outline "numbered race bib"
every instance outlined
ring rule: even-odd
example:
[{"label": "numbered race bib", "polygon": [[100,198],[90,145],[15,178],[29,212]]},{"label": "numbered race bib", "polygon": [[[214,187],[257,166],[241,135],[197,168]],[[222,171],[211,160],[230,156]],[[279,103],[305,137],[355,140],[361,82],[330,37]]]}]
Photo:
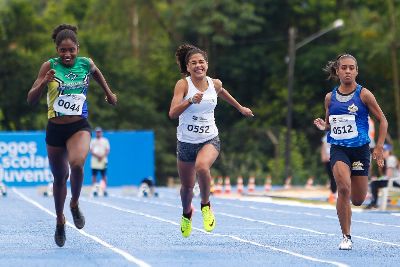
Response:
[{"label": "numbered race bib", "polygon": [[331,130],[330,135],[333,138],[337,140],[349,139],[354,138],[358,136],[358,131],[355,119],[355,115],[350,115],[347,114],[343,115],[330,115],[329,118],[329,122],[331,126]]},{"label": "numbered race bib", "polygon": [[187,134],[192,136],[201,135],[211,135],[215,133],[215,125],[196,125],[188,124],[186,127]]},{"label": "numbered race bib", "polygon": [[87,97],[83,94],[68,94],[66,95],[60,95],[55,101],[53,105],[54,110],[57,112],[67,115],[81,115],[82,113],[83,105]]}]

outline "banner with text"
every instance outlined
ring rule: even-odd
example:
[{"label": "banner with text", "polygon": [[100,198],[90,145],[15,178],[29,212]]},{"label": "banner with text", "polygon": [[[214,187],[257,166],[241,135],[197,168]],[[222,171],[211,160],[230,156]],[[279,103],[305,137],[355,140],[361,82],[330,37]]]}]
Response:
[{"label": "banner with text", "polygon": [[[33,131],[31,132],[0,132],[0,181],[9,186],[26,186],[47,184],[53,181],[53,176],[51,172],[47,155],[45,140],[45,132],[41,131]],[[151,131],[121,131],[109,132],[105,131],[104,136],[109,140],[110,146],[107,169],[108,186],[133,185],[139,185],[143,178],[151,176],[155,179],[154,175],[155,171],[154,146],[154,133]],[[84,172],[84,184],[88,185],[91,184],[90,152],[86,161]],[[94,132],[91,138],[95,138]]]}]

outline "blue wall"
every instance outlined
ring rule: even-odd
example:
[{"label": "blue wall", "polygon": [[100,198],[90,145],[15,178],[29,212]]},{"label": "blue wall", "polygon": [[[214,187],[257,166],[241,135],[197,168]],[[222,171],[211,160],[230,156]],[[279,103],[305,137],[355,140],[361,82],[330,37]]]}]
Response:
[{"label": "blue wall", "polygon": [[[21,186],[42,185],[54,181],[50,169],[47,156],[45,140],[45,132],[41,131],[33,132],[0,132],[0,182],[4,182],[7,186]],[[154,133],[151,131],[121,131],[109,132],[105,131],[103,136],[109,139],[111,150],[110,149],[108,168],[107,174],[109,186],[132,185],[138,185],[143,178],[149,176],[155,178],[154,139]],[[90,153],[85,164],[85,171],[84,184],[91,184]]]}]

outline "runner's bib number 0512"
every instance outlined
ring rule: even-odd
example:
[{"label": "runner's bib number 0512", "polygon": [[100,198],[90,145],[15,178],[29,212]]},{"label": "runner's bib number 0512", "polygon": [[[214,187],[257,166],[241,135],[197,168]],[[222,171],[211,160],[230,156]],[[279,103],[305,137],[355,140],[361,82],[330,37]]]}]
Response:
[{"label": "runner's bib number 0512", "polygon": [[82,111],[83,105],[87,97],[83,94],[68,94],[66,95],[60,95],[55,101],[53,105],[54,110],[57,112],[67,115],[81,115]]},{"label": "runner's bib number 0512", "polygon": [[355,115],[343,114],[345,115],[330,115],[329,118],[329,122],[331,126],[331,130],[330,135],[333,138],[337,140],[349,139],[354,138],[358,136],[358,131],[355,119]]}]

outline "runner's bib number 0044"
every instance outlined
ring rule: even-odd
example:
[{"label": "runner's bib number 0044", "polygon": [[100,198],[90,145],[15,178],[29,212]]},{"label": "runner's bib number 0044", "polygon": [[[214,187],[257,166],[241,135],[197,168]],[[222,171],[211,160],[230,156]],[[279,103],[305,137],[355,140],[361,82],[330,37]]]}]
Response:
[{"label": "runner's bib number 0044", "polygon": [[53,107],[55,111],[66,115],[81,115],[82,111],[83,105],[87,97],[83,94],[68,94],[66,95],[60,95],[54,102]]},{"label": "runner's bib number 0044", "polygon": [[342,115],[330,115],[329,118],[329,122],[331,126],[331,130],[330,135],[333,138],[337,140],[349,139],[354,138],[358,136],[358,131],[355,119],[355,115],[351,115],[346,114]]}]

